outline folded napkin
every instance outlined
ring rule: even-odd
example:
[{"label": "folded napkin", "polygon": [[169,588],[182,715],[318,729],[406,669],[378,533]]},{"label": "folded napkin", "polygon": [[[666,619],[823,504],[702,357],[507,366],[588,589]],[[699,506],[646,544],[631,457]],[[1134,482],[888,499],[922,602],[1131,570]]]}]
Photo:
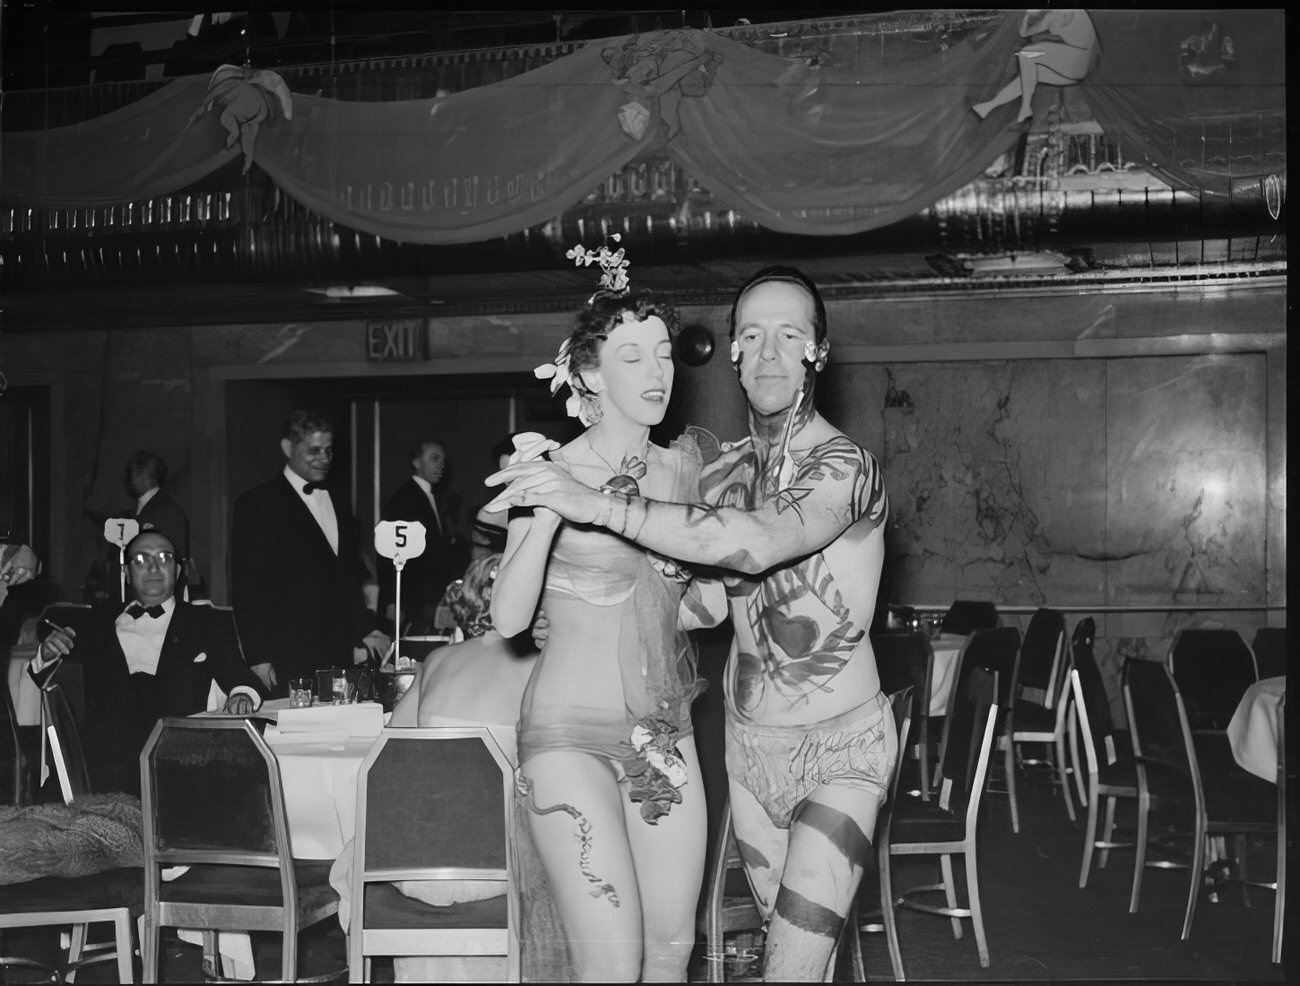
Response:
[{"label": "folded napkin", "polygon": [[286,708],[279,711],[277,721],[279,734],[296,734],[327,733],[333,735],[369,737],[377,737],[383,728],[383,709],[381,704],[376,702],[364,702],[355,704],[325,705],[294,709]]}]

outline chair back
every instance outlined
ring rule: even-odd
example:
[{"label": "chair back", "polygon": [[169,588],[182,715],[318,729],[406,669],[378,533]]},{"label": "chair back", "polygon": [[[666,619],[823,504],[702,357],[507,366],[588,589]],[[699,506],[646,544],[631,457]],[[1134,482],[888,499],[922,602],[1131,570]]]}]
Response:
[{"label": "chair back", "polygon": [[[372,954],[450,956],[493,963],[493,978],[519,982],[520,962],[518,903],[511,857],[509,817],[512,805],[512,768],[486,727],[384,728],[360,769],[352,866],[351,909],[348,926],[349,962],[354,981],[362,981],[364,957]],[[428,895],[420,903],[400,895],[388,885],[395,881],[420,881]]]},{"label": "chair back", "polygon": [[[909,712],[913,719],[926,713],[931,688],[932,654],[929,642],[925,634],[918,630],[901,630],[882,633],[873,637],[871,642],[874,653],[882,691],[891,697],[905,688],[909,688],[912,707]],[[895,708],[896,720],[899,712]]]},{"label": "chair back", "polygon": [[158,722],[141,754],[141,780],[146,877],[159,865],[212,864],[287,868],[292,881],[292,865],[278,764],[253,723],[245,719],[167,717]]},{"label": "chair back", "polygon": [[76,798],[91,792],[88,770],[75,718],[61,686],[48,680],[41,693],[41,729],[42,743],[48,747],[65,804],[69,804]]},{"label": "chair back", "polygon": [[1178,686],[1168,668],[1160,662],[1130,657],[1123,665],[1122,681],[1140,787],[1145,786],[1154,796],[1199,801],[1200,795],[1195,753],[1188,718]]},{"label": "chair back", "polygon": [[10,693],[6,674],[0,681],[0,716],[4,721],[0,723],[0,800],[0,804],[18,805],[22,802],[24,762],[17,724],[17,717]]},{"label": "chair back", "polygon": [[976,630],[972,633],[962,653],[955,689],[960,695],[964,680],[975,668],[998,673],[998,691],[994,701],[1005,709],[1014,702],[1013,685],[1021,652],[1021,636],[1018,628],[1010,626]]},{"label": "chair back", "polygon": [[910,684],[887,694],[897,731],[898,743],[898,754],[890,785],[890,795],[891,801],[896,794],[902,770],[902,763],[909,740],[913,718],[913,688]]},{"label": "chair back", "polygon": [[957,815],[965,809],[971,819],[977,810],[987,770],[997,710],[996,696],[999,689],[998,671],[975,667],[964,678],[950,717],[951,730],[948,748],[938,773],[937,781],[939,806]]},{"label": "chair back", "polygon": [[995,604],[989,601],[964,600],[958,599],[953,602],[941,621],[940,631],[944,633],[967,635],[975,630],[992,628],[998,626],[998,616]]},{"label": "chair back", "polygon": [[1073,642],[1074,665],[1072,674],[1079,725],[1084,737],[1085,747],[1096,759],[1095,768],[1116,763],[1118,759],[1113,718],[1109,696],[1093,652],[1092,618],[1088,617],[1076,627]]},{"label": "chair back", "polygon": [[1185,703],[1192,730],[1225,730],[1245,692],[1256,679],[1255,658],[1243,639],[1234,629],[1183,629],[1174,636],[1167,663]]},{"label": "chair back", "polygon": [[1020,633],[1018,628],[1009,626],[976,630],[971,633],[960,655],[956,678],[949,694],[939,753],[939,767],[940,773],[948,755],[948,750],[955,726],[954,720],[957,706],[968,685],[969,676],[978,669],[996,673],[995,680],[998,690],[993,700],[999,709],[999,716],[1005,719],[1012,701],[1012,686],[1020,653]]},{"label": "chair back", "polygon": [[480,879],[505,879],[507,863],[508,762],[485,727],[428,727],[384,730],[363,766],[359,783],[357,835],[364,870],[476,872]]},{"label": "chair back", "polygon": [[1014,694],[1017,700],[1025,698],[1047,707],[1054,707],[1059,693],[1064,686],[1065,671],[1062,665],[1066,641],[1066,628],[1063,613],[1049,608],[1039,608],[1032,616],[1024,634],[1020,650],[1020,662]]},{"label": "chair back", "polygon": [[1252,640],[1251,646],[1255,659],[1257,675],[1259,679],[1287,675],[1286,627],[1265,627],[1258,630]]}]

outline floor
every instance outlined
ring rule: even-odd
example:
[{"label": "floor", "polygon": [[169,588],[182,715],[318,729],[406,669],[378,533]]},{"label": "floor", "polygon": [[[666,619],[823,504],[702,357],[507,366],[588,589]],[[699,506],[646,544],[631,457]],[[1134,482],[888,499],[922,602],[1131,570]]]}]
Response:
[{"label": "floor", "polygon": [[[1286,966],[1269,962],[1274,894],[1269,890],[1226,887],[1215,904],[1203,893],[1190,942],[1178,940],[1187,885],[1186,870],[1150,870],[1146,875],[1139,914],[1127,913],[1132,851],[1115,851],[1106,870],[1094,870],[1086,890],[1077,887],[1083,823],[1069,821],[1058,792],[1044,780],[1026,776],[1020,786],[1021,833],[1011,834],[1006,795],[989,794],[979,830],[981,887],[991,959],[988,969],[980,968],[968,922],[962,938],[954,941],[948,920],[909,910],[899,910],[899,933],[905,971],[909,979],[950,981],[1081,981],[1283,982]],[[344,937],[333,918],[302,934],[302,975],[346,979]],[[163,951],[162,976],[165,982],[202,982],[200,949],[168,938]],[[5,932],[2,951],[57,961],[57,931]],[[903,859],[893,865],[896,889],[934,881],[938,866],[923,858]],[[892,980],[883,935],[863,934],[866,971],[870,980]],[[267,981],[278,977],[279,945],[276,936],[254,935],[258,974]],[[1253,876],[1269,880],[1275,844],[1272,840],[1250,845],[1250,866]],[[114,965],[87,967],[76,976],[79,983],[116,982]],[[873,872],[866,881],[861,899],[865,908],[878,901]],[[756,965],[745,968],[744,958],[731,962],[732,976],[755,979]],[[690,980],[703,981],[706,973],[700,946],[691,965]],[[377,959],[374,979],[392,982],[392,964]],[[841,956],[836,979],[850,979],[846,957]],[[23,981],[18,975],[0,981]]]}]

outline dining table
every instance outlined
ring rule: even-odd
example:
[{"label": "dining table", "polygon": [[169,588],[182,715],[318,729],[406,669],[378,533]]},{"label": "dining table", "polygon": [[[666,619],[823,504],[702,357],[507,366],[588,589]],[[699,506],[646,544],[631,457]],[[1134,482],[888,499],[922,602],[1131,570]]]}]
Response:
[{"label": "dining table", "polygon": [[1226,729],[1233,755],[1238,764],[1251,773],[1271,782],[1277,781],[1279,733],[1286,688],[1286,676],[1278,676],[1259,680],[1246,689]]}]

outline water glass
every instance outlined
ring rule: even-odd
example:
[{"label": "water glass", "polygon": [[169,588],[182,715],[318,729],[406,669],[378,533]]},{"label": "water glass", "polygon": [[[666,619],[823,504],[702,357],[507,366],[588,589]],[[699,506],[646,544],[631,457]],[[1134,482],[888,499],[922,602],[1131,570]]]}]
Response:
[{"label": "water glass", "polygon": [[289,708],[308,708],[312,706],[314,682],[312,678],[294,678],[289,681]]}]

